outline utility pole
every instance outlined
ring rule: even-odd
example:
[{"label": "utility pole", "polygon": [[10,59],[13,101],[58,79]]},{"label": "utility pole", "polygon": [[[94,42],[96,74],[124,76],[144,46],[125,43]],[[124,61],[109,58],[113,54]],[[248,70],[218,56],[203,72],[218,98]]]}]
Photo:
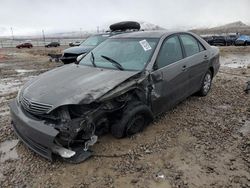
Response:
[{"label": "utility pole", "polygon": [[46,54],[45,40],[45,37],[44,30],[42,30],[43,39],[44,45],[44,49]]},{"label": "utility pole", "polygon": [[99,33],[99,26],[97,26],[97,33]]},{"label": "utility pole", "polygon": [[80,36],[82,40],[82,28],[80,28]]},{"label": "utility pole", "polygon": [[10,30],[11,28],[12,41],[11,46],[13,47],[14,38],[13,29],[11,26]]},{"label": "utility pole", "polygon": [[10,30],[11,29],[12,40],[14,40],[13,28],[11,26]]}]

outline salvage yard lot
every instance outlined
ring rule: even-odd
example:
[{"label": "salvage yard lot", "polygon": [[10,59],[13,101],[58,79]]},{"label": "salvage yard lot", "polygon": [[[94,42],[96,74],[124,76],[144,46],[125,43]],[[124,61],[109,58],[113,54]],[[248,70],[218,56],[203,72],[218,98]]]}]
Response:
[{"label": "salvage yard lot", "polygon": [[18,89],[26,82],[41,73],[62,65],[61,63],[49,62],[46,54],[51,52],[57,53],[64,48],[47,49],[36,47],[32,49],[24,49],[20,50],[10,48],[0,49],[0,186],[5,187],[16,186],[21,187],[25,185],[29,187],[112,187],[228,187],[250,187],[250,95],[245,94],[246,81],[250,79],[250,47],[232,47],[221,47],[221,62],[222,66],[219,73],[215,78],[211,92],[207,97],[201,98],[193,95],[173,109],[160,117],[143,132],[132,137],[118,140],[109,135],[104,136],[92,149],[97,152],[94,157],[78,165],[69,164],[60,160],[52,163],[35,154],[17,140],[11,127],[8,102],[16,97]]}]

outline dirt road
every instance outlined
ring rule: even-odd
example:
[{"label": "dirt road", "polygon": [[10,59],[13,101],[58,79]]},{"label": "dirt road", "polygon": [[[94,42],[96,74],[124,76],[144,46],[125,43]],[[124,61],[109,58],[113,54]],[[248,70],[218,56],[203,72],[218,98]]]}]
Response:
[{"label": "dirt road", "polygon": [[11,128],[9,112],[7,103],[16,96],[18,89],[27,81],[45,71],[61,65],[60,63],[49,62],[42,47],[30,50],[0,49],[0,182],[1,187],[20,187],[24,186],[31,187],[117,187],[121,188],[126,187],[233,187],[250,187],[250,95],[243,92],[246,81],[250,79],[250,47],[226,47],[221,49],[221,60],[222,66],[219,74],[215,77],[211,93],[206,97],[202,98],[192,96],[158,119],[143,132],[132,137],[118,140],[109,135],[104,136],[92,149],[96,152],[95,156],[83,163],[76,165],[69,164],[59,160],[52,163],[35,154],[18,141]]}]

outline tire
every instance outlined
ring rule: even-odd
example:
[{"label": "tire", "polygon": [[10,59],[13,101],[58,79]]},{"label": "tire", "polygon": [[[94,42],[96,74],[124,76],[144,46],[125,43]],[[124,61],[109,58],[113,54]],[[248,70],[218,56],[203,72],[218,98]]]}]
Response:
[{"label": "tire", "polygon": [[205,75],[203,79],[201,87],[199,91],[198,90],[198,95],[201,96],[206,96],[209,92],[211,88],[212,84],[212,80],[213,76],[210,70],[208,70]]},{"label": "tire", "polygon": [[122,31],[130,29],[140,30],[140,28],[141,28],[139,23],[138,22],[130,21],[124,21],[126,22],[121,22],[110,25],[110,30],[113,31],[122,30]]},{"label": "tire", "polygon": [[148,106],[145,105],[140,102],[135,102],[128,104],[128,105],[124,110],[123,115],[122,113],[122,118],[111,126],[111,130],[110,130],[112,135],[117,138],[122,138],[126,136],[130,136],[142,131],[153,119],[153,116],[151,111]]},{"label": "tire", "polygon": [[109,122],[107,117],[105,113],[101,111],[99,111],[98,113],[97,111],[97,115],[96,113],[93,118],[93,122],[95,125],[95,135],[100,136],[104,135],[109,132]]}]

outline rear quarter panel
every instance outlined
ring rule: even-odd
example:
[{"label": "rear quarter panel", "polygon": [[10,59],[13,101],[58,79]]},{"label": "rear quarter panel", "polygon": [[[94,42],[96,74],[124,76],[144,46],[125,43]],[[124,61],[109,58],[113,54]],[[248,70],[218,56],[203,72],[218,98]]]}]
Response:
[{"label": "rear quarter panel", "polygon": [[218,47],[213,46],[209,49],[210,53],[210,67],[212,67],[214,71],[213,74],[214,77],[218,72],[220,67],[220,52]]}]

